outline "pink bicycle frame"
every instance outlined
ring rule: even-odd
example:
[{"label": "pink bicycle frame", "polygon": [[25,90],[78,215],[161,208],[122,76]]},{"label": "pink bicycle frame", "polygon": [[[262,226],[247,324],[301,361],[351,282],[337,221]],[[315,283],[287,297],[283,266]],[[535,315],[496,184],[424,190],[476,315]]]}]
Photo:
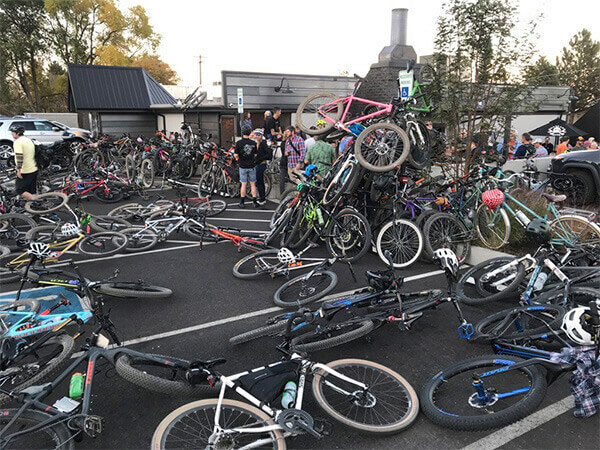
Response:
[{"label": "pink bicycle frame", "polygon": [[[337,105],[338,102],[342,101],[342,105],[346,104],[344,111],[340,119],[337,123],[344,128],[352,124],[357,123],[382,114],[389,113],[392,111],[393,105],[391,104],[377,102],[357,97],[352,94],[350,96],[339,99],[336,100],[323,105],[318,108],[318,112],[322,119],[328,122],[328,123],[336,125],[335,121],[326,115],[326,111],[322,111],[329,106]],[[370,114],[369,114],[357,118],[345,123],[345,119],[349,111],[351,105],[354,100],[359,102],[379,107],[380,109]]]}]

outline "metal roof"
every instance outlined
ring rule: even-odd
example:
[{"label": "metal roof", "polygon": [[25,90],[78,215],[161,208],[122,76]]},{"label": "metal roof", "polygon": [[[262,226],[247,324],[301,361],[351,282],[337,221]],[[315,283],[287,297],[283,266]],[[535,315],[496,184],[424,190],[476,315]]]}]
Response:
[{"label": "metal roof", "polygon": [[69,102],[71,110],[146,110],[167,105],[172,105],[177,102],[168,92],[141,67],[132,67],[70,64],[68,68],[69,96]]}]

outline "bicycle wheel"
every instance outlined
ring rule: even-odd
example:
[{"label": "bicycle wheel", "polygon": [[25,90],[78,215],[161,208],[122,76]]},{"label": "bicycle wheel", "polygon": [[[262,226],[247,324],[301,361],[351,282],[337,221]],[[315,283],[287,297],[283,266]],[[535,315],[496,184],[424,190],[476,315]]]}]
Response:
[{"label": "bicycle wheel", "polygon": [[462,262],[469,255],[471,235],[467,229],[457,218],[450,214],[446,213],[436,213],[427,220],[423,228],[423,234],[425,242],[425,250],[430,258],[432,258],[436,249],[443,248],[450,248],[456,255],[459,261]]},{"label": "bicycle wheel", "polygon": [[28,231],[37,226],[37,223],[30,217],[24,214],[14,213],[0,214],[0,239],[3,245],[8,247],[12,250],[19,248],[17,245],[17,241],[25,237]]},{"label": "bicycle wheel", "polygon": [[233,266],[233,274],[236,278],[245,279],[254,279],[266,274],[270,274],[272,269],[281,265],[277,256],[279,250],[275,249],[268,249],[244,257]]},{"label": "bicycle wheel", "polygon": [[[463,274],[457,283],[456,292],[461,301],[470,305],[478,305],[510,297],[514,295],[524,278],[526,274],[525,266],[521,262],[493,276],[488,275],[493,271],[515,260],[515,257],[508,256],[490,259],[472,267]],[[468,285],[472,279],[475,285],[471,287]]]},{"label": "bicycle wheel", "polygon": [[186,222],[183,227],[183,231],[189,236],[193,238],[209,238],[213,236],[208,229],[202,225],[191,222]]},{"label": "bicycle wheel", "polygon": [[98,216],[93,216],[90,221],[90,227],[95,231],[121,231],[124,229],[132,227],[131,223],[122,218],[106,215],[100,215]]},{"label": "bicycle wheel", "polygon": [[10,253],[10,249],[7,247],[3,245],[0,245],[0,257],[4,256]]},{"label": "bicycle wheel", "polygon": [[311,221],[306,218],[305,208],[299,207],[292,209],[292,215],[287,226],[281,231],[280,246],[292,249],[300,247],[306,240],[313,229]]},{"label": "bicycle wheel", "polygon": [[[300,104],[296,112],[296,125],[304,132],[310,135],[321,135],[326,133],[332,129],[335,123],[339,121],[343,113],[343,101],[333,94],[328,92],[317,92],[304,99]],[[330,120],[325,120],[326,124],[321,124],[318,128],[316,122],[323,119],[324,116]]]},{"label": "bicycle wheel", "polygon": [[564,304],[565,297],[564,292],[564,287],[561,287],[555,290],[544,292],[534,298],[536,303],[549,304],[558,304],[567,308],[581,306],[589,306],[590,301],[600,298],[600,294],[598,290],[592,287],[570,287],[568,296],[567,297],[567,304]]},{"label": "bicycle wheel", "polygon": [[[215,413],[218,405],[218,399],[206,399],[189,403],[173,411],[163,419],[156,429],[152,438],[151,448],[155,450],[174,448],[202,449],[207,448],[271,448],[277,450],[286,450],[285,438],[279,429],[262,433],[232,433],[218,437],[212,436],[215,423]],[[219,424],[222,430],[238,428],[257,428],[276,425],[273,419],[261,410],[249,404],[234,400],[223,399],[220,404],[220,411]],[[257,441],[266,441],[257,446]]]},{"label": "bicycle wheel", "polygon": [[21,251],[22,252],[17,252],[9,253],[0,257],[0,284],[7,284],[19,280],[23,275],[24,270],[29,262],[29,257]]},{"label": "bicycle wheel", "polygon": [[100,232],[88,236],[79,241],[78,246],[78,251],[89,256],[107,256],[115,254],[125,249],[128,243],[128,239],[125,234],[118,232]]},{"label": "bicycle wheel", "polygon": [[210,195],[214,193],[217,180],[214,172],[211,170],[204,173],[199,181],[198,188],[198,196],[201,197],[205,195]]},{"label": "bicycle wheel", "polygon": [[600,226],[590,221],[583,217],[572,215],[564,215],[550,223],[551,242],[552,246],[562,253],[567,252],[567,246],[582,246],[591,250],[595,249],[597,252],[600,248]]},{"label": "bicycle wheel", "polygon": [[244,343],[263,337],[280,335],[286,328],[287,324],[287,320],[282,320],[274,324],[263,326],[253,330],[234,336],[229,339],[229,343],[232,345],[238,345]]},{"label": "bicycle wheel", "polygon": [[332,180],[327,187],[323,196],[323,205],[334,203],[342,194],[349,192],[349,187],[354,184],[356,177],[360,176],[361,167],[357,164],[351,163],[343,169],[343,171],[338,178]]},{"label": "bicycle wheel", "polygon": [[125,171],[127,178],[131,181],[135,180],[136,174],[136,166],[135,162],[134,157],[132,154],[128,154],[125,158]]},{"label": "bicycle wheel", "polygon": [[[73,351],[74,341],[72,337],[66,334],[60,334],[49,339],[38,347],[35,352],[27,353],[17,356],[16,360],[5,370],[0,371],[0,378],[3,380],[2,389],[8,391],[20,391],[30,386],[34,386],[60,372],[65,365],[69,362],[69,358]],[[8,402],[12,398],[5,394],[0,394],[0,405]]]},{"label": "bicycle wheel", "polygon": [[122,298],[161,298],[170,297],[172,294],[172,290],[164,287],[149,285],[143,282],[134,282],[113,281],[109,282],[103,282],[94,287],[94,291],[110,296]]},{"label": "bicycle wheel", "polygon": [[139,171],[139,181],[142,189],[149,189],[153,186],[155,177],[154,167],[151,160],[147,158],[142,160]]},{"label": "bicycle wheel", "polygon": [[275,227],[277,222],[279,218],[284,212],[284,211],[290,207],[290,203],[295,199],[298,194],[296,186],[287,190],[282,194],[280,203],[277,205],[276,209],[271,217],[269,226],[271,230]]},{"label": "bicycle wheel", "polygon": [[141,219],[148,208],[138,203],[130,203],[116,207],[107,213],[108,216],[122,219],[127,220],[133,220],[137,221]]},{"label": "bicycle wheel", "polygon": [[355,155],[360,164],[368,170],[376,172],[385,172],[391,170],[400,165],[405,161],[410,152],[410,142],[406,132],[396,125],[391,123],[380,122],[369,126],[360,133],[354,146]]},{"label": "bicycle wheel", "polygon": [[482,203],[478,208],[476,212],[475,223],[475,229],[481,242],[487,247],[491,249],[499,249],[507,243],[510,237],[511,227],[507,213],[501,207],[493,210],[486,205]]},{"label": "bicycle wheel", "polygon": [[[539,406],[545,396],[547,384],[545,378],[536,366],[528,366],[506,372],[507,367],[523,360],[510,356],[503,356],[490,355],[466,360],[453,365],[439,372],[425,384],[420,394],[421,407],[426,416],[436,424],[455,430],[472,431],[482,431],[507,425],[527,416]],[[485,387],[485,399],[480,400],[473,386],[474,373],[478,374]]]},{"label": "bicycle wheel", "polygon": [[[69,450],[74,448],[74,440],[68,427],[64,423],[60,422],[50,426],[46,426],[37,431],[21,435],[11,439],[9,443],[3,442],[3,448],[8,449],[46,449]],[[3,431],[3,441],[7,436],[38,425],[52,418],[52,416],[42,412],[31,410],[24,410],[15,421],[8,427],[9,423],[15,418],[19,409],[4,409],[0,418],[0,427]]]},{"label": "bicycle wheel", "polygon": [[416,120],[416,125],[413,123],[409,123],[406,132],[409,137],[410,143],[410,151],[406,161],[409,165],[415,169],[420,170],[425,168],[430,160],[431,152],[431,140],[428,129],[421,120]]},{"label": "bicycle wheel", "polygon": [[328,252],[333,256],[343,258],[345,261],[354,262],[361,258],[371,247],[371,231],[370,226],[366,218],[361,214],[350,208],[345,208],[336,214],[325,230],[325,241]]},{"label": "bicycle wheel", "polygon": [[388,263],[385,253],[388,250],[391,254],[394,268],[403,268],[411,265],[418,260],[423,250],[424,244],[424,240],[421,232],[415,223],[404,219],[396,219],[383,225],[377,237],[376,244],[376,249],[379,257],[384,263]]},{"label": "bicycle wheel", "polygon": [[286,308],[294,307],[310,303],[322,298],[330,292],[337,284],[337,276],[334,272],[326,270],[317,271],[310,275],[301,275],[290,280],[283,284],[274,294],[274,303],[278,306]]},{"label": "bicycle wheel", "polygon": [[209,217],[217,215],[226,210],[227,205],[225,201],[221,200],[209,200],[198,205],[195,209],[201,213]]},{"label": "bicycle wheel", "polygon": [[106,187],[100,186],[93,191],[94,197],[100,201],[104,203],[115,203],[123,199],[124,195],[123,191],[119,188],[112,186],[107,185]]},{"label": "bicycle wheel", "polygon": [[36,195],[34,199],[30,200],[25,203],[25,210],[31,214],[43,214],[58,210],[67,204],[68,200],[68,196],[66,194],[59,192],[48,192]]},{"label": "bicycle wheel", "polygon": [[130,227],[119,231],[127,237],[127,245],[125,248],[125,252],[139,252],[152,249],[158,243],[158,235],[152,229],[143,227]]},{"label": "bicycle wheel", "polygon": [[66,237],[61,233],[60,228],[54,225],[43,225],[41,226],[37,226],[33,228],[27,232],[25,238],[28,240],[36,242],[41,242],[49,244],[55,242],[66,239]]},{"label": "bicycle wheel", "polygon": [[375,327],[374,321],[367,319],[362,319],[364,320],[344,322],[333,324],[318,330],[313,330],[299,335],[291,339],[290,347],[293,351],[300,352],[311,352],[331,348],[357,339],[370,333]]},{"label": "bicycle wheel", "polygon": [[565,309],[559,306],[551,305],[543,306],[529,306],[512,308],[492,314],[476,323],[474,326],[478,339],[484,339],[490,341],[498,339],[509,340],[521,340],[536,339],[552,337],[551,330],[560,332],[563,317],[565,313]]},{"label": "bicycle wheel", "polygon": [[[211,394],[217,393],[219,388],[219,383],[212,387],[208,384],[197,384],[193,385],[188,382],[185,377],[186,372],[189,368],[190,362],[182,359],[169,356],[157,355],[148,355],[160,358],[161,362],[156,362],[143,356],[145,355],[136,356],[124,353],[117,357],[115,365],[116,372],[124,379],[133,384],[148,390],[169,395],[186,396],[205,396]],[[174,364],[166,364],[167,361]]]},{"label": "bicycle wheel", "polygon": [[[418,397],[414,389],[407,380],[394,371],[382,365],[370,361],[357,359],[344,359],[327,363],[328,367],[351,379],[361,382],[368,386],[368,390],[363,390],[357,386],[321,369],[317,369],[312,384],[312,389],[315,400],[323,410],[335,420],[345,425],[363,432],[375,434],[394,434],[410,426],[417,417],[419,409],[419,402]],[[344,393],[351,392],[350,396]]]}]

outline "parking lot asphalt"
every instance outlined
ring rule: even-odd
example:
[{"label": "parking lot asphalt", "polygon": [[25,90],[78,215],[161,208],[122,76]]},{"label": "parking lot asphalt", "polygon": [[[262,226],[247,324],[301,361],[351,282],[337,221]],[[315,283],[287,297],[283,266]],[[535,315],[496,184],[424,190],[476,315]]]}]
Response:
[{"label": "parking lot asphalt", "polygon": [[[110,276],[115,268],[120,269],[119,280],[136,280],[141,278],[148,282],[172,288],[173,296],[167,299],[105,299],[120,338],[137,350],[192,359],[227,358],[227,363],[219,368],[223,373],[234,373],[276,361],[282,356],[275,348],[279,342],[269,338],[238,346],[229,346],[228,339],[232,336],[262,325],[269,316],[275,315],[272,295],[283,279],[238,280],[232,276],[232,265],[246,254],[227,242],[200,247],[197,242],[183,234],[172,236],[149,253],[120,255],[93,261],[76,254],[81,272],[90,279],[100,279]],[[363,435],[333,423],[332,434],[319,440],[302,436],[286,441],[290,448],[460,448],[473,444],[482,448],[598,448],[600,444],[600,418],[575,419],[569,410],[536,426],[526,423],[495,432],[457,432],[433,425],[422,413],[411,427],[399,434],[382,438]],[[467,343],[457,336],[458,321],[453,307],[447,304],[427,313],[407,332],[389,324],[358,340],[339,347],[314,353],[312,357],[321,363],[349,357],[362,358],[381,363],[397,371],[409,381],[418,392],[424,382],[442,368],[464,358],[491,353],[488,346]],[[105,365],[95,379],[92,413],[105,418],[104,432],[96,439],[84,438],[77,448],[148,448],[155,428],[170,411],[194,399],[171,397],[143,390],[119,378],[112,367]],[[267,230],[272,203],[256,211],[250,204],[241,211],[230,198],[228,210],[211,221],[216,224],[254,230]],[[407,279],[416,278],[405,283],[404,290],[415,290],[445,287],[445,278],[434,265],[420,262],[400,273]],[[364,270],[384,268],[376,255],[369,253],[353,266],[358,279],[355,283],[345,265],[333,266],[340,279],[334,293],[364,287]],[[548,407],[569,396],[567,377],[548,388],[548,393],[540,409]],[[496,303],[480,308],[462,307],[466,316],[472,323],[490,313],[511,306],[506,303]],[[101,214],[115,207],[90,200],[81,204],[89,212]],[[306,390],[306,410],[316,417],[326,418]],[[57,394],[57,398],[67,394],[68,386],[66,381]],[[3,292],[16,289],[18,284],[3,286]],[[505,442],[507,436],[515,437]]]}]

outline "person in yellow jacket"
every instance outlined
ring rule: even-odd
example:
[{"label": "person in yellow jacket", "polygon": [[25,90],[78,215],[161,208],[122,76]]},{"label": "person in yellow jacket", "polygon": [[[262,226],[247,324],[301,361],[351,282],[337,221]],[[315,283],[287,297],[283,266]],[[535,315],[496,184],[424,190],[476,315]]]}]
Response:
[{"label": "person in yellow jacket", "polygon": [[24,126],[15,125],[10,128],[14,141],[13,146],[15,157],[15,163],[17,172],[16,189],[16,193],[24,199],[29,200],[35,198],[38,170],[35,159],[35,146],[31,139],[24,136]]}]

